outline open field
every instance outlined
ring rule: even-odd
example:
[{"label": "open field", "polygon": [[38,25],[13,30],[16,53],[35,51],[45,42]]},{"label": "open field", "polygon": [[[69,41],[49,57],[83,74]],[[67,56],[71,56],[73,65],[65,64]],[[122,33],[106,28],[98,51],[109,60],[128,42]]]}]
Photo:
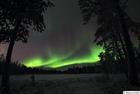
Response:
[{"label": "open field", "polygon": [[35,82],[32,82],[30,76],[31,78],[31,75],[27,75],[11,76],[10,81],[11,79],[11,88],[12,94],[122,94],[123,90],[140,90],[140,88],[138,87],[130,86],[127,82],[124,75],[111,75],[108,77],[104,76],[106,75],[98,74],[69,74],[53,75],[48,74],[50,75],[35,75]]}]

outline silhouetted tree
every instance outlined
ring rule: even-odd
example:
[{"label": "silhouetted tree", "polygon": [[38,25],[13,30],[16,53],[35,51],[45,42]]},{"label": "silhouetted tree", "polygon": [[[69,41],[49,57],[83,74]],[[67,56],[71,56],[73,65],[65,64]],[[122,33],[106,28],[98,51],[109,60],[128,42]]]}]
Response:
[{"label": "silhouetted tree", "polygon": [[[124,56],[121,56],[122,50],[123,50],[126,60],[127,58],[129,73],[129,80],[131,84],[136,84],[138,80],[137,77],[136,65],[134,64],[136,63],[135,58],[136,60],[135,56],[132,42],[130,38],[129,31],[131,31],[135,33],[137,37],[140,33],[140,23],[135,22],[131,20],[131,19],[125,11],[125,8],[126,10],[128,0],[93,0],[95,1],[89,0],[79,0],[80,9],[81,9],[85,23],[87,23],[92,17],[96,16],[97,20],[97,23],[99,27],[97,30],[96,34],[95,32],[96,39],[97,43],[103,45],[106,49],[105,44],[108,44],[107,48],[110,46],[114,49],[118,52],[119,55],[121,59]],[[120,42],[122,47],[119,46]],[[114,44],[116,45],[113,44],[112,42],[116,43]],[[99,38],[99,41],[97,41],[98,40]],[[113,45],[115,46],[111,46],[112,45]],[[118,48],[115,47],[117,46]],[[114,50],[113,52],[115,52]]]},{"label": "silhouetted tree", "polygon": [[9,84],[9,64],[11,61],[11,57],[14,45],[16,41],[21,41],[25,43],[26,43],[29,35],[29,32],[33,30],[35,31],[42,32],[45,28],[44,20],[43,19],[43,15],[47,9],[49,7],[53,6],[53,2],[52,4],[49,0],[46,1],[42,0],[0,0],[0,42],[9,43],[8,49],[7,51],[6,60],[4,65],[4,69],[2,77],[2,93],[5,94],[9,94],[10,89]]},{"label": "silhouetted tree", "polygon": [[0,55],[0,75],[2,72],[2,65],[4,61],[4,55],[2,55],[4,54]]}]

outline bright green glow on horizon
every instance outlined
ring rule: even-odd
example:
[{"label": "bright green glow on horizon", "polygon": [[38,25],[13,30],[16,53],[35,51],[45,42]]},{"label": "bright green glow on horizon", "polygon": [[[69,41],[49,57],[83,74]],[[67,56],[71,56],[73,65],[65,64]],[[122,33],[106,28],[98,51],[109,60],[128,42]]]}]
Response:
[{"label": "bright green glow on horizon", "polygon": [[91,46],[90,53],[86,55],[79,57],[68,58],[71,56],[67,56],[59,57],[61,56],[57,57],[59,56],[53,56],[50,58],[46,60],[43,59],[38,57],[37,58],[33,58],[25,61],[22,63],[27,67],[33,67],[31,68],[37,67],[56,68],[63,67],[68,65],[79,64],[95,63],[96,63],[101,59],[97,56],[102,52],[104,52],[104,49],[101,47],[95,46]]},{"label": "bright green glow on horizon", "polygon": [[[44,65],[42,62],[43,62],[42,58],[36,57],[38,58],[33,59],[35,58],[24,61],[26,63],[24,65],[28,67],[40,67]],[[31,64],[31,62],[32,62],[32,63]]]}]

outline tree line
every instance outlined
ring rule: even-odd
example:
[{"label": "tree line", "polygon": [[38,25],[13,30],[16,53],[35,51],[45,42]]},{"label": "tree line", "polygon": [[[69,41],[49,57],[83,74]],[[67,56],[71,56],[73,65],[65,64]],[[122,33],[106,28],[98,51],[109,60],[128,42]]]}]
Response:
[{"label": "tree line", "polygon": [[29,36],[31,31],[43,32],[44,31],[46,26],[44,22],[44,16],[43,16],[46,10],[50,7],[54,6],[52,2],[49,0],[43,1],[45,0],[0,0],[0,43],[8,43],[8,47],[6,56],[6,60],[3,67],[2,79],[1,83],[3,84],[1,86],[2,90],[2,94],[10,94],[9,69],[9,64],[11,61],[12,52],[15,44],[18,41],[20,41],[24,43],[27,43],[28,39]]},{"label": "tree line", "polygon": [[139,42],[139,47],[140,49],[140,23],[138,22],[133,21],[126,11],[128,0],[79,0],[79,4],[81,11],[82,16],[83,14],[84,24],[86,24],[93,18],[95,18],[97,23],[98,27],[95,33],[95,40],[92,41],[95,42],[99,45],[103,46],[105,50],[105,53],[101,53],[100,55],[102,62],[110,61],[112,58],[109,57],[111,56],[121,62],[119,63],[126,63],[127,70],[129,82],[134,85],[138,84],[138,75],[136,66],[139,61],[139,50],[137,47],[135,50],[134,43],[131,39],[131,37],[130,32],[131,34],[133,33]]},{"label": "tree line", "polygon": [[[126,64],[125,63],[121,63],[121,61],[115,60],[117,61],[106,62],[102,63],[104,62],[99,62],[95,64],[84,65],[80,67],[78,66],[70,66],[64,69],[62,68],[64,67],[57,69],[47,68],[43,69],[42,67],[38,68],[30,68],[23,65],[19,62],[12,62],[9,64],[10,68],[9,71],[10,69],[10,75],[26,75],[30,74],[28,75],[36,74],[34,75],[41,74],[46,74],[44,75],[53,74],[81,74],[94,73],[98,73],[105,74],[107,76],[113,74],[121,74],[126,76],[127,77],[128,77]],[[5,60],[4,61],[3,57],[4,56],[0,57],[0,66],[1,72],[0,70],[0,75],[2,75],[2,72]],[[140,73],[140,69],[138,68],[137,72]],[[140,65],[140,61],[137,65],[139,67]]]}]

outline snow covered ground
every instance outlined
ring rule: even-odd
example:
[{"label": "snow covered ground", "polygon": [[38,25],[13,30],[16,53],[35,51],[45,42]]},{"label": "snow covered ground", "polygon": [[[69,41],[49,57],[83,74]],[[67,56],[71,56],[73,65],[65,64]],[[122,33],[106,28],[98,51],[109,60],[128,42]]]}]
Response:
[{"label": "snow covered ground", "polygon": [[123,94],[122,92],[125,90],[140,90],[140,87],[133,87],[128,84],[126,79],[124,75],[111,75],[109,78],[101,74],[63,74],[53,75],[48,74],[50,75],[35,75],[35,78],[36,80],[34,84],[31,80],[31,75],[13,76],[11,76],[11,88],[12,94]]}]

